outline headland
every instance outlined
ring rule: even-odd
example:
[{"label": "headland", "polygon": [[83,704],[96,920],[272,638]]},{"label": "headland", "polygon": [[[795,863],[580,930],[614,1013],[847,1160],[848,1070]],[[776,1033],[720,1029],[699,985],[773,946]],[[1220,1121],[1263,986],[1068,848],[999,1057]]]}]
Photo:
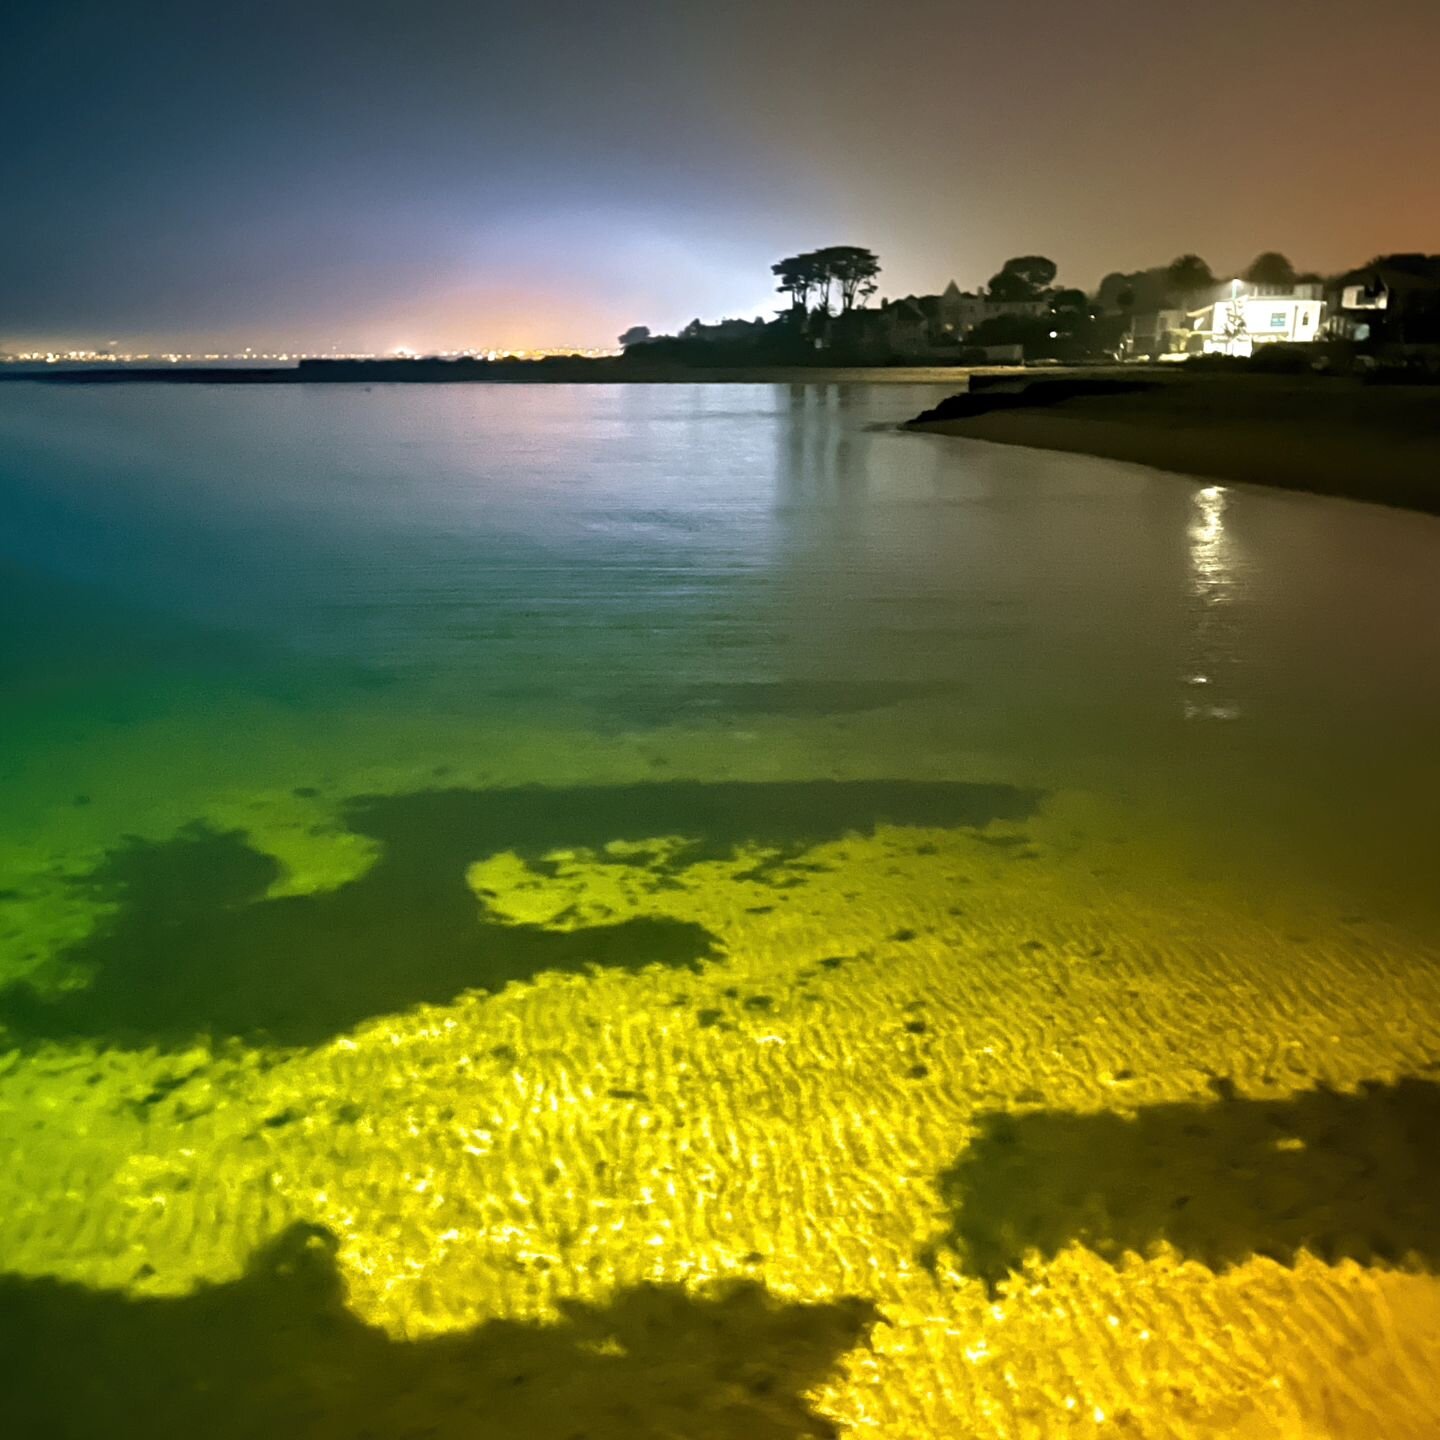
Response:
[{"label": "headland", "polygon": [[1271,486],[1385,504],[1440,515],[1440,389],[1434,385],[1373,383],[1354,376],[1168,373],[1153,370],[1124,378],[1018,377],[1011,382],[972,379],[970,391],[953,396],[909,422],[910,429],[1014,445],[1094,455],[1222,481]]}]

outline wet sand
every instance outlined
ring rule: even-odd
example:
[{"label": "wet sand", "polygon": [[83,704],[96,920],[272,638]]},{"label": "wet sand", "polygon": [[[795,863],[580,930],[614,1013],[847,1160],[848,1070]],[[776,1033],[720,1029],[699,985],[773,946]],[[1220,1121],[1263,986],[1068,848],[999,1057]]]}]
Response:
[{"label": "wet sand", "polygon": [[1440,389],[1423,386],[1368,386],[1353,380],[1248,376],[1202,377],[1175,376],[1139,393],[1079,396],[1039,408],[1015,408],[955,419],[911,423],[913,428],[1012,445],[1087,454],[1225,481],[1274,486],[1440,513]]}]

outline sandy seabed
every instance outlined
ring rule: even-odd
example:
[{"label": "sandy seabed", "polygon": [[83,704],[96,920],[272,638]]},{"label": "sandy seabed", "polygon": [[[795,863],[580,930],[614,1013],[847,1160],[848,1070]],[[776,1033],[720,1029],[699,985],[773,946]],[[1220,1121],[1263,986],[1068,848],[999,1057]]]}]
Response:
[{"label": "sandy seabed", "polygon": [[[473,853],[453,877],[492,926],[563,937],[639,920],[672,922],[711,937],[710,953],[652,965],[549,970],[364,1019],[312,1045],[51,1033],[0,1056],[0,1314],[25,1422],[67,1435],[104,1413],[108,1434],[171,1435],[203,1421],[210,1434],[644,1436],[1424,1436],[1440,1433],[1440,1223],[1436,1217],[1440,972],[1418,938],[1381,917],[1261,901],[1167,871],[1136,819],[1093,793],[1050,788],[1014,814],[974,824],[864,823],[801,844],[733,843],[698,854],[673,837]],[[244,778],[188,814],[278,867],[258,907],[343,891],[385,862],[373,838],[346,828],[346,795],[485,791],[528,779],[525,755],[491,756],[486,768],[349,773],[343,784],[260,789]],[[63,956],[126,923],[124,891],[85,904],[39,883],[63,859],[82,876],[113,842],[92,808],[26,846],[8,977],[58,975],[51,1000],[84,987]],[[671,785],[674,773],[739,785],[800,772],[803,736],[671,748],[665,770],[617,740],[606,758],[573,741],[574,780]],[[147,1353],[93,1396],[75,1370],[108,1373],[86,1346],[128,1335]],[[148,840],[172,844],[182,817],[156,811]]]}]

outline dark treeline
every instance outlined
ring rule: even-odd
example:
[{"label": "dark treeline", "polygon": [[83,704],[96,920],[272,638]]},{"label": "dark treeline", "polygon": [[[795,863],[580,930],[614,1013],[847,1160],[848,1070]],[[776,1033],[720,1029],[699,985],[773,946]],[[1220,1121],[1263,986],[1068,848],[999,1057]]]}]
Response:
[{"label": "dark treeline", "polygon": [[1203,258],[1190,252],[1149,270],[1108,273],[1093,293],[1059,284],[1056,262],[1038,254],[1010,258],[978,292],[962,292],[952,280],[941,293],[874,300],[879,288],[880,262],[874,251],[856,246],[830,246],[785,257],[770,267],[785,304],[773,318],[693,320],[676,335],[655,336],[639,325],[619,337],[628,361],[723,365],[967,364],[1044,359],[1075,363],[1118,359],[1124,354],[1136,317],[1187,313],[1227,293],[1235,280],[1253,293],[1303,295],[1326,301],[1326,339],[1335,344],[1440,343],[1440,257],[1419,254],[1380,256],[1360,267],[1331,276],[1300,271],[1279,251],[1262,251],[1240,274],[1217,274]]}]

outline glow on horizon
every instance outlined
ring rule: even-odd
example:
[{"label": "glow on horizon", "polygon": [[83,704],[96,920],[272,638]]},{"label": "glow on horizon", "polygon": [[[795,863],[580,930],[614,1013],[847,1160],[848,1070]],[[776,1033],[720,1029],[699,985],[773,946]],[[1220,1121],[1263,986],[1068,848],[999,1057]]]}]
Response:
[{"label": "glow on horizon", "polygon": [[242,351],[162,350],[96,350],[81,346],[0,352],[0,364],[198,364],[293,364],[302,360],[321,359],[373,360],[396,359],[456,360],[462,359],[505,360],[529,360],[569,356],[591,359],[620,355],[620,346],[590,347],[574,345],[550,347],[471,347],[455,350],[416,351],[399,348],[373,352],[331,349],[327,351],[295,350],[257,351],[249,347]]}]

